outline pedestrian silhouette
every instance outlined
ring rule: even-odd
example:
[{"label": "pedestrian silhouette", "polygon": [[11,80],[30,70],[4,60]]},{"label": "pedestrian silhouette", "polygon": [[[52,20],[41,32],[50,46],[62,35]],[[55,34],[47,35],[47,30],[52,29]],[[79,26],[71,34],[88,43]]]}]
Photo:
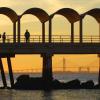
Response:
[{"label": "pedestrian silhouette", "polygon": [[0,37],[1,39],[1,35],[0,33]]},{"label": "pedestrian silhouette", "polygon": [[30,32],[29,34],[28,30],[26,30],[25,35],[24,35],[27,43],[28,41],[29,43],[30,36]]},{"label": "pedestrian silhouette", "polygon": [[6,33],[4,32],[2,36],[3,43],[5,43],[6,37]]},{"label": "pedestrian silhouette", "polygon": [[0,43],[1,41],[1,33],[0,35]]}]

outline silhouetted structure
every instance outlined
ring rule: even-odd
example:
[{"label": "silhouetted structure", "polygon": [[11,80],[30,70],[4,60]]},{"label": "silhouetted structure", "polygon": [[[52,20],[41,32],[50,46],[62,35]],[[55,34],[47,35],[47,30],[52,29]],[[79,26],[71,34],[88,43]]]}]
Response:
[{"label": "silhouetted structure", "polygon": [[79,72],[82,72],[82,69],[84,72],[84,68],[87,72],[90,72],[90,68],[88,67],[79,67]]},{"label": "silhouetted structure", "polygon": [[[52,58],[54,54],[100,54],[100,9],[93,9],[81,15],[78,14],[75,10],[68,8],[64,8],[57,11],[49,16],[45,11],[39,8],[31,8],[27,10],[22,14],[21,15],[17,15],[16,12],[9,8],[5,7],[0,7],[0,14],[3,14],[9,17],[9,18],[12,22],[13,26],[13,34],[11,39],[10,41],[12,42],[5,42],[6,38],[4,34],[4,36],[3,42],[5,43],[0,43],[0,59],[5,58],[7,58],[9,73],[11,85],[12,88],[14,85],[13,73],[11,64],[11,60],[10,58],[15,56],[17,54],[40,54],[43,59],[43,67],[42,76],[42,80],[45,80],[45,82],[49,82],[48,83],[53,80],[52,65]],[[30,41],[30,43],[24,43],[21,37],[21,21],[22,16],[27,15],[25,14],[30,14],[37,17],[38,18],[42,25],[42,32],[41,36],[33,38],[31,39],[33,40],[38,39],[34,42],[35,41]],[[68,37],[65,34],[64,36],[62,35],[55,37],[57,36],[52,35],[52,20],[54,17],[54,16],[58,14],[64,16],[70,22],[71,26],[71,37],[68,39],[71,41],[67,42]],[[95,18],[99,25],[99,36],[90,39],[90,42],[84,42],[84,38],[88,40],[88,38],[84,36],[83,31],[83,20],[86,15],[89,15]],[[79,22],[79,32],[80,30],[79,37],[79,42],[76,43],[74,40],[75,39],[74,28],[74,24],[75,22]],[[2,77],[4,87],[7,87],[6,78],[5,80],[5,75],[3,67],[2,60],[0,61],[0,65]],[[45,24],[48,20],[49,24],[49,34],[47,37],[49,38],[46,38],[45,31]],[[97,42],[93,43],[92,39],[96,39]],[[79,81],[77,80],[75,80],[75,84],[76,82],[79,86]],[[17,26],[16,28],[16,23],[18,23]],[[57,81],[59,85],[59,83],[57,80],[56,83]],[[92,83],[91,81],[89,84]],[[42,81],[37,81],[40,82]],[[16,32],[17,30],[17,34]],[[92,40],[92,44],[91,42]]]}]

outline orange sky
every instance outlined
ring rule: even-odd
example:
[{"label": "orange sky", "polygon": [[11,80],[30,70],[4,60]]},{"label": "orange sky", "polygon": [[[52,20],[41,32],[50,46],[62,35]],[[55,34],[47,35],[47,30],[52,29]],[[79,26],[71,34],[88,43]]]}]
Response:
[{"label": "orange sky", "polygon": [[[54,1],[48,0],[24,0],[24,2],[23,4],[23,0],[0,0],[0,7],[7,7],[11,8],[17,12],[17,14],[21,14],[26,10],[33,7],[38,7],[44,9],[49,15],[53,13],[59,9],[62,8],[66,7],[75,9],[80,14],[85,12],[93,8],[95,8],[100,7],[100,1],[98,0],[92,0],[91,2],[86,0],[52,0]],[[92,70],[96,70],[92,67],[94,67],[98,68],[98,60],[97,55],[56,55],[54,56],[53,57],[53,68],[56,67],[62,67],[63,65],[62,61],[63,57],[66,59],[66,67],[73,67],[88,66],[92,68],[90,69]],[[13,70],[22,69],[41,68],[42,66],[42,57],[41,59],[40,55],[16,55],[16,57],[12,59]],[[26,15],[22,17],[21,22],[21,34],[25,34],[24,33],[27,28],[29,30],[31,34],[41,34],[41,24],[38,19],[34,16],[30,15]],[[70,36],[70,24],[64,17],[60,16],[55,16],[53,20],[53,34],[60,34],[58,35],[65,34],[69,34]],[[84,20],[84,34],[89,35],[98,35],[99,29],[98,30],[98,25],[94,18],[90,17],[91,16],[86,16]],[[2,15],[0,15],[0,31],[1,35],[4,31],[8,34],[12,34],[12,24],[10,20],[6,16]],[[73,34],[78,35],[79,33],[79,22],[75,23],[75,33]],[[7,60],[3,59],[4,67],[5,65],[5,70],[7,70],[7,66],[6,61]],[[46,24],[46,34],[48,34],[48,21]],[[91,28],[92,27],[94,28]]]},{"label": "orange sky", "polygon": [[[90,67],[91,72],[92,71],[96,71],[98,70],[98,66],[99,58],[98,60],[97,55],[54,55],[52,59],[53,59],[53,70],[58,70],[59,72],[59,70],[63,71],[63,58],[67,59],[66,60],[66,62],[65,66],[67,71],[74,71],[72,70],[78,71],[78,68],[77,67]],[[42,59],[40,55],[16,55],[16,57],[14,58],[12,58],[12,64],[13,70],[17,71],[20,70],[25,70],[23,71],[34,69],[32,70],[37,70],[35,69],[39,70],[39,68],[42,72]],[[6,72],[8,68],[7,67],[7,62],[5,58],[3,58],[3,62],[5,66],[5,70]],[[87,71],[86,69],[82,69],[84,72],[84,70]],[[75,67],[76,68],[69,68],[71,67]]]}]

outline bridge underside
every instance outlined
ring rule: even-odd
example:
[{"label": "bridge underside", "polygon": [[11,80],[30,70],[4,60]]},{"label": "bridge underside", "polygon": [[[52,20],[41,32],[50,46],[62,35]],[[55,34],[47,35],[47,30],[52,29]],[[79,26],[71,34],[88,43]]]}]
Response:
[{"label": "bridge underside", "polygon": [[9,72],[11,87],[15,86],[14,85],[13,70],[12,71],[11,57],[13,57],[17,54],[41,54],[42,59],[43,57],[43,62],[42,77],[47,80],[51,80],[53,79],[52,72],[52,58],[53,54],[100,54],[100,43],[4,43],[2,44],[1,42],[0,47],[0,67],[2,79],[4,87],[7,87],[7,83],[6,81],[5,74],[2,61],[2,58],[7,58],[7,60]]},{"label": "bridge underside", "polygon": [[7,54],[11,56],[14,56],[16,54],[42,54],[46,53],[53,54],[99,54],[100,52],[100,43],[92,43],[94,44],[90,43],[73,43],[75,44],[69,43],[19,43],[21,44],[16,43],[14,44],[12,43],[8,44],[10,43],[6,43],[4,44],[0,44],[0,54],[1,56],[5,56],[6,55],[7,57]]}]

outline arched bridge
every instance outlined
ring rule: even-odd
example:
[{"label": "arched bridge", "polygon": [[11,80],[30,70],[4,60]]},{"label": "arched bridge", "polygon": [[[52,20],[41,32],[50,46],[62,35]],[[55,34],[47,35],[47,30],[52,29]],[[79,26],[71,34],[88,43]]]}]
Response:
[{"label": "arched bridge", "polygon": [[[49,15],[43,10],[39,8],[31,8],[27,10],[23,13],[21,15],[17,15],[17,13],[11,9],[6,7],[1,7],[0,10],[0,14],[3,14],[9,17],[13,24],[13,35],[7,35],[6,38],[6,42],[4,43],[2,43],[2,38],[0,41],[0,53],[4,54],[8,53],[17,54],[38,54],[45,53],[62,54],[95,54],[100,53],[100,9],[98,8],[93,9],[81,15],[80,15],[74,10],[70,8],[63,8],[57,11],[50,15]],[[21,26],[21,20],[22,16],[27,15],[25,14],[30,14],[37,17],[40,21],[42,25],[42,30],[41,35],[32,35],[31,34],[29,43],[26,43],[25,41],[25,37],[21,35],[21,29],[20,24]],[[52,21],[53,17],[57,15],[57,14],[60,15],[64,16],[69,22],[71,25],[71,31],[70,35],[52,35]],[[87,15],[89,15],[95,18],[99,26],[98,36],[90,36],[84,35],[83,30],[83,23],[84,17]],[[75,35],[74,32],[74,24],[75,22],[79,22],[79,29],[80,33],[79,35]],[[48,20],[49,24],[49,26],[48,35],[45,34],[45,24]]]},{"label": "arched bridge", "polygon": [[[57,11],[50,15],[47,14],[43,9],[37,8],[31,8],[27,10],[20,15],[17,15],[17,13],[11,9],[6,7],[1,7],[0,10],[0,14],[3,14],[9,17],[12,22],[13,26],[13,35],[7,35],[6,38],[5,43],[3,43],[1,37],[0,40],[0,65],[1,73],[3,81],[4,86],[6,87],[7,85],[5,77],[5,75],[1,58],[6,57],[8,62],[9,73],[10,77],[11,85],[12,87],[14,84],[13,74],[12,69],[10,57],[16,56],[14,55],[16,54],[41,54],[41,57],[43,57],[43,78],[51,80],[53,76],[52,75],[52,58],[53,54],[100,54],[100,9],[98,8],[93,9],[84,13],[80,15],[79,13],[74,10],[70,8],[63,8]],[[26,43],[25,41],[25,37],[21,35],[21,20],[22,16],[27,15],[25,14],[30,14],[37,17],[40,21],[42,25],[42,30],[41,35],[31,35],[30,37],[30,41]],[[69,22],[71,26],[71,31],[70,35],[53,35],[52,28],[52,21],[53,17],[57,15],[57,14],[65,17]],[[96,19],[97,22],[99,26],[98,36],[88,36],[84,35],[83,30],[83,21],[86,15],[89,15]],[[75,22],[79,22],[79,34],[77,37],[74,33],[74,24]],[[45,34],[45,23],[48,21],[49,26],[48,35]]]}]

